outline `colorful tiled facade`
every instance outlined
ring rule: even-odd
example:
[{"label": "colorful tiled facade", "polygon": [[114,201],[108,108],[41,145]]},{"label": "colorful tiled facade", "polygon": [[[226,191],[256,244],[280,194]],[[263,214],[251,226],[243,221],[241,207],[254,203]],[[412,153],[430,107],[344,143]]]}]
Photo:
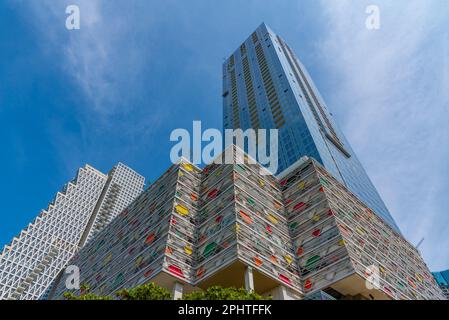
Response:
[{"label": "colorful tiled facade", "polygon": [[[113,295],[119,288],[130,287],[152,281],[169,289],[181,282],[185,292],[206,288],[212,285],[234,286],[241,287],[249,284],[244,279],[250,269],[255,291],[283,298],[296,299],[320,295],[321,289],[338,299],[443,299],[444,296],[416,249],[378,217],[314,160],[305,157],[279,179],[268,174],[259,164],[211,164],[202,170],[183,160],[174,165],[143,193],[106,228],[82,249],[70,263],[80,267],[82,283],[88,284],[93,292]],[[379,286],[370,291],[365,284],[371,265],[379,268]],[[66,289],[63,281],[59,281],[54,298],[61,298]]]},{"label": "colorful tiled facade", "polygon": [[[346,297],[380,299],[390,298],[397,299],[443,299],[444,297],[416,248],[409,243],[382,220],[315,161],[310,159],[280,180],[280,184],[283,190],[287,216],[290,220],[290,229],[300,268],[303,293],[308,293],[328,287]],[[374,273],[372,267],[378,271],[378,288],[371,290],[366,289],[365,281]]]}]

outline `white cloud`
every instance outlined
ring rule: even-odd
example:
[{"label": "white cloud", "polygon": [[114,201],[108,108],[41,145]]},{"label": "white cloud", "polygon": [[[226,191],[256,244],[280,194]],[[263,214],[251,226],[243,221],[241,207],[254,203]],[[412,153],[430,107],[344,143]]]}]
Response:
[{"label": "white cloud", "polygon": [[[449,127],[447,33],[444,18],[447,5],[441,1],[371,1],[323,0],[321,3],[327,23],[323,32],[326,36],[318,45],[321,62],[325,63],[324,72],[331,77],[332,92],[327,102],[333,111],[352,145],[404,234],[415,245],[422,237],[427,238],[420,249],[430,267],[434,269],[449,268],[449,222],[447,192],[449,185]],[[376,32],[365,28],[366,7],[371,4],[379,5],[381,15],[381,28]]]},{"label": "white cloud", "polygon": [[[77,108],[74,113],[81,132],[72,132],[61,124],[58,118],[52,120],[48,128],[62,161],[62,167],[70,172],[85,161],[94,158],[99,160],[113,157],[110,148],[105,155],[106,148],[103,144],[108,143],[116,152],[120,151],[119,160],[125,155],[132,157],[134,149],[143,147],[141,142],[157,138],[157,130],[168,115],[167,111],[150,99],[143,101],[143,94],[151,90],[145,82],[147,76],[148,64],[152,57],[152,47],[154,43],[152,28],[154,24],[148,4],[142,1],[129,6],[129,3],[103,0],[60,0],[42,0],[23,3],[23,13],[36,31],[35,35],[41,44],[42,50],[55,62],[52,66],[60,69],[60,79],[66,79],[68,87],[74,88],[73,93],[68,99]],[[67,30],[65,26],[66,14],[66,6],[76,4],[80,9],[81,30]],[[66,144],[71,141],[69,149]],[[115,139],[115,144],[110,143]]]},{"label": "white cloud", "polygon": [[[132,110],[134,106],[130,101],[135,98],[142,87],[142,79],[145,75],[142,70],[151,57],[151,53],[148,49],[152,43],[152,38],[148,36],[152,27],[151,15],[146,14],[149,10],[141,10],[149,7],[143,3],[138,3],[131,6],[125,2],[113,2],[105,0],[79,0],[75,3],[80,9],[81,26],[80,30],[66,30],[65,25],[66,15],[65,10],[66,6],[73,4],[72,0],[64,0],[56,2],[52,0],[42,0],[30,3],[32,21],[35,25],[42,42],[46,48],[56,59],[63,69],[78,85],[85,97],[88,104],[89,111],[97,112],[97,116],[107,117],[117,113],[126,113]],[[142,43],[136,36],[142,29],[146,30],[146,40]]]}]

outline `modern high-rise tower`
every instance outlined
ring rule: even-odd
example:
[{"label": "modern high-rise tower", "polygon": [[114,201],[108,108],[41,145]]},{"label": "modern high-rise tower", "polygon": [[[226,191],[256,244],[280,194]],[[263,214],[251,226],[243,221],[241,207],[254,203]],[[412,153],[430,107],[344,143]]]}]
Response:
[{"label": "modern high-rise tower", "polygon": [[81,240],[81,246],[91,239],[108,224],[142,192],[145,184],[144,177],[134,171],[121,163],[118,163],[109,173],[105,186],[96,207],[94,213],[91,215],[88,226],[89,233],[86,232]]},{"label": "modern high-rise tower", "polygon": [[223,64],[223,129],[279,129],[279,167],[277,173],[282,172],[303,156],[313,157],[324,166],[327,170],[370,207],[394,229],[399,232],[399,229],[347,140],[337,126],[331,114],[306,70],[289,46],[266,25],[262,24]]},{"label": "modern high-rise tower", "polygon": [[66,184],[61,192],[58,192],[46,210],[42,210],[35,220],[31,223],[14,238],[10,244],[5,246],[0,256],[0,299],[16,300],[20,299],[32,300],[37,299],[46,294],[48,288],[67,263],[83,244],[99,231],[108,223],[142,192],[144,187],[144,178],[123,164],[119,163],[106,175],[88,165],[79,169],[75,179]]}]

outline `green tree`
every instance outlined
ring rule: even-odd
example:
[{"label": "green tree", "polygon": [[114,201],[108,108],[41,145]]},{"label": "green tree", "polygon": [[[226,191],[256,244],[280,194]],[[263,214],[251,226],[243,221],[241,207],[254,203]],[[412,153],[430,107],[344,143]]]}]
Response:
[{"label": "green tree", "polygon": [[258,294],[254,292],[250,292],[242,288],[237,289],[233,287],[228,288],[224,288],[220,286],[213,286],[204,291],[195,291],[189,294],[185,294],[183,297],[183,300],[270,300],[272,297],[265,297]]},{"label": "green tree", "polygon": [[124,289],[117,292],[116,295],[122,300],[171,300],[172,296],[170,292],[166,289],[159,286],[152,282],[145,284],[136,287],[132,289]]},{"label": "green tree", "polygon": [[102,296],[91,293],[90,292],[90,287],[84,284],[80,286],[80,295],[75,295],[74,293],[70,292],[65,292],[63,296],[67,300],[112,300],[113,298],[109,296]]},{"label": "green tree", "polygon": [[[271,297],[262,296],[254,292],[249,292],[242,288],[238,289],[233,287],[228,288],[224,288],[220,286],[213,286],[204,291],[195,291],[191,293],[183,295],[183,300],[270,300]],[[129,289],[123,289],[117,292],[116,295],[119,300],[171,300],[172,296],[168,290],[159,286],[152,282]],[[114,298],[110,296],[100,296],[89,292],[90,290],[88,286],[84,285],[80,287],[81,295],[76,295],[70,292],[63,293],[66,300],[111,300]]]}]

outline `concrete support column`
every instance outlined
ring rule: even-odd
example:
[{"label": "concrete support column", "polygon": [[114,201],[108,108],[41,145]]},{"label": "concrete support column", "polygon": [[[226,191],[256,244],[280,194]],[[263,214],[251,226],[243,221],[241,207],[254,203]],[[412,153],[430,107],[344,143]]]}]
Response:
[{"label": "concrete support column", "polygon": [[252,267],[248,266],[247,266],[245,270],[245,289],[248,291],[254,291],[254,286],[253,271]]},{"label": "concrete support column", "polygon": [[176,282],[175,283],[173,287],[172,292],[173,300],[177,300],[182,299],[184,286],[182,283]]},{"label": "concrete support column", "polygon": [[287,288],[283,286],[280,286],[276,288],[273,293],[273,299],[276,300],[292,300],[292,299],[289,294]]}]

